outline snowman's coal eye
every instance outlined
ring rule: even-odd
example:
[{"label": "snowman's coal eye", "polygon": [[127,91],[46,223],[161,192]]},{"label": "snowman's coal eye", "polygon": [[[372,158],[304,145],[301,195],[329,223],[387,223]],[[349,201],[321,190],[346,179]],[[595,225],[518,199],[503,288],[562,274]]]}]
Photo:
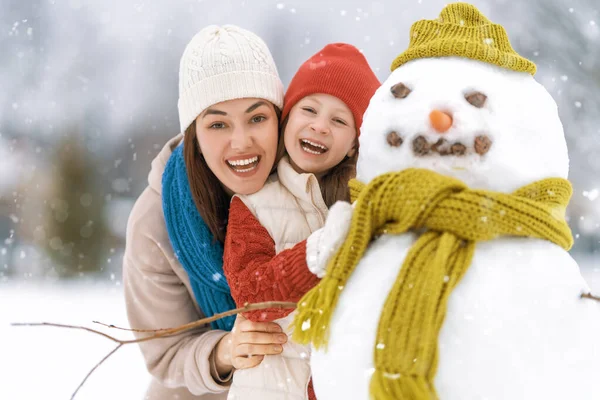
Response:
[{"label": "snowman's coal eye", "polygon": [[386,140],[389,145],[393,147],[399,147],[403,144],[403,139],[394,131],[391,132],[386,135]]},{"label": "snowman's coal eye", "polygon": [[402,83],[398,83],[394,85],[393,85],[390,90],[393,96],[400,99],[405,98],[410,94],[411,91],[412,90]]},{"label": "snowman's coal eye", "polygon": [[467,95],[466,93],[465,98],[469,103],[475,107],[480,108],[484,106],[487,99],[486,95],[480,92],[473,92],[468,94]]}]

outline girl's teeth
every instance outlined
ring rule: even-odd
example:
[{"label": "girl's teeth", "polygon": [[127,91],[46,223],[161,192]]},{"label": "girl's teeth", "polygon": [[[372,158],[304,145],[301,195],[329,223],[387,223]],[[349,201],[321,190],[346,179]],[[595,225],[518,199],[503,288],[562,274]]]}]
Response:
[{"label": "girl's teeth", "polygon": [[306,148],[303,148],[303,150],[312,154],[318,155],[323,154]]},{"label": "girl's teeth", "polygon": [[302,140],[303,142],[322,149],[325,150],[327,150],[328,149],[324,146],[313,142],[309,140],[303,139]]}]

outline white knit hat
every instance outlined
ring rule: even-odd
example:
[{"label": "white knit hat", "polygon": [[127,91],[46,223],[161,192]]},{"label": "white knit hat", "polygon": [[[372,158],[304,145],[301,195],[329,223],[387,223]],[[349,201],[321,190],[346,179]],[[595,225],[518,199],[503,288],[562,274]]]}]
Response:
[{"label": "white knit hat", "polygon": [[283,85],[279,77],[275,63],[267,46],[262,39],[253,33],[233,25],[226,25],[222,27],[211,25],[197,33],[186,47],[180,62],[178,106],[181,130],[185,131],[203,110],[219,102],[242,98],[261,98],[269,101],[281,109],[283,104]]}]

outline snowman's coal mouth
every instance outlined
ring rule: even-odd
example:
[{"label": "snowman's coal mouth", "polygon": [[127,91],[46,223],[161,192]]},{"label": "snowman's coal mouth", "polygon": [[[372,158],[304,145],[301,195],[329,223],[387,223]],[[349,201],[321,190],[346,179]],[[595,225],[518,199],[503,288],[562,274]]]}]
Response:
[{"label": "snowman's coal mouth", "polygon": [[421,157],[437,154],[441,156],[453,156],[460,157],[472,154],[477,154],[482,156],[488,153],[493,143],[490,137],[486,135],[480,135],[476,137],[471,144],[465,144],[459,141],[451,142],[443,138],[438,139],[436,142],[432,143],[427,140],[424,136],[420,135],[412,140],[412,150],[415,155]]}]

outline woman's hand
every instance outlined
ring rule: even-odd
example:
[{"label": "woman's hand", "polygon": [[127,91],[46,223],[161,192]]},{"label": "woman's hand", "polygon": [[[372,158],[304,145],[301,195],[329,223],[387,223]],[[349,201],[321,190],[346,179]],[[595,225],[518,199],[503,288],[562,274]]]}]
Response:
[{"label": "woman's hand", "polygon": [[282,345],[287,342],[287,336],[278,324],[273,322],[253,322],[238,314],[232,331],[223,337],[216,346],[216,365],[219,375],[224,376],[228,374],[232,368],[241,369],[251,368],[261,363],[265,355],[272,354],[280,354],[283,350]]}]

